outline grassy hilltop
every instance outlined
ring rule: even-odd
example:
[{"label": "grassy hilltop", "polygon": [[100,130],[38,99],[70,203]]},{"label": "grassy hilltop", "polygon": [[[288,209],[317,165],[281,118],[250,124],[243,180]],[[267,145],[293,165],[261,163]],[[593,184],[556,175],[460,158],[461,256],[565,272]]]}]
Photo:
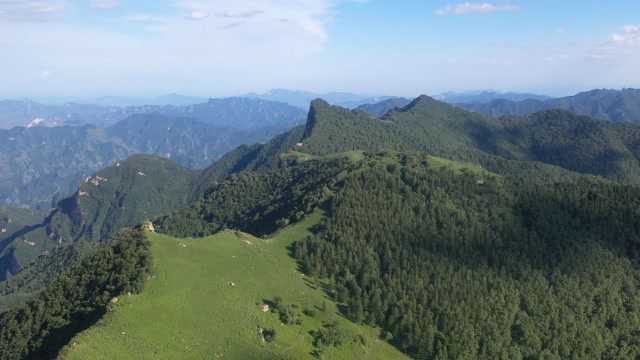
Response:
[{"label": "grassy hilltop", "polygon": [[[404,355],[378,337],[379,330],[355,324],[338,315],[336,306],[312,280],[305,277],[299,272],[287,249],[291,243],[308,235],[308,229],[319,222],[321,214],[317,212],[297,224],[289,227],[267,240],[236,231],[226,231],[201,239],[177,239],[163,235],[150,234],[156,274],[142,294],[122,297],[109,313],[100,323],[74,338],[63,352],[63,359],[290,359],[313,358],[312,352],[320,349],[325,359],[405,359]],[[280,296],[283,304],[296,305],[295,311],[302,324],[283,325],[277,312],[261,312],[260,305],[266,301],[271,301]],[[340,346],[314,346],[311,333],[336,320],[344,341]],[[275,342],[264,342],[259,334],[259,328],[276,330]]]}]

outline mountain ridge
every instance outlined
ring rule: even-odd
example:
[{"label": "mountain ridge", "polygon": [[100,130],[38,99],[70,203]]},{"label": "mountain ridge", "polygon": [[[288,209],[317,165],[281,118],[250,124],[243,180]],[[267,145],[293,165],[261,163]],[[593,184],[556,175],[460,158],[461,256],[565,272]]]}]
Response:
[{"label": "mountain ridge", "polygon": [[551,99],[542,101],[531,99],[518,102],[506,100],[497,100],[484,104],[459,104],[462,108],[494,116],[522,116],[545,110],[556,109],[562,109],[571,111],[579,115],[584,115],[613,122],[634,123],[640,122],[640,89],[624,89],[620,90],[604,89],[595,89],[567,97]]}]

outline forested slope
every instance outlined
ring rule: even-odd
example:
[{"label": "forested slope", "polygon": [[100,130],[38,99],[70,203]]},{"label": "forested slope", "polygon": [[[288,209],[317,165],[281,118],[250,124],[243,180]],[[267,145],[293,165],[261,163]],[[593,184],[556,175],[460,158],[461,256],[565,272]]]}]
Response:
[{"label": "forested slope", "polygon": [[134,229],[122,233],[114,238],[109,246],[103,245],[49,283],[39,295],[25,303],[0,315],[0,358],[8,360],[31,359],[35,360],[56,358],[58,352],[75,333],[91,325],[104,314],[110,301],[115,297],[128,292],[137,292],[142,290],[146,278],[150,271],[151,262],[149,244],[141,230]]},{"label": "forested slope", "polygon": [[493,116],[525,116],[536,112],[553,109],[563,109],[581,115],[588,116],[616,123],[640,123],[640,90],[634,89],[611,90],[607,89],[596,89],[571,96],[551,99],[527,99],[516,101],[500,99],[484,103],[466,103],[462,101],[457,102],[460,106],[470,110]]},{"label": "forested slope", "polygon": [[633,125],[616,125],[556,110],[521,118],[494,119],[445,104],[424,96],[380,118],[314,101],[305,128],[296,128],[264,145],[243,146],[201,173],[186,172],[166,160],[141,157],[87,180],[77,195],[62,202],[43,227],[56,239],[94,245],[121,227],[153,218],[157,231],[179,237],[204,237],[231,228],[267,237],[323,208],[326,220],[311,229],[313,235],[299,240],[290,248],[305,274],[322,279],[327,295],[337,302],[342,313],[353,321],[383,327],[382,337],[417,359],[492,359],[583,358],[634,359],[640,356],[640,299],[639,288],[640,190],[635,185],[638,181],[638,129]]},{"label": "forested slope", "polygon": [[82,251],[90,253],[97,244],[105,242],[123,228],[133,226],[187,205],[193,198],[192,191],[198,172],[193,172],[183,169],[170,160],[149,156],[135,156],[125,161],[118,162],[91,177],[86,178],[76,193],[72,196],[62,201],[47,217],[36,224],[16,231],[1,244],[0,253],[7,260],[1,263],[0,273],[18,277],[10,280],[2,288],[3,296],[0,305],[8,300],[7,295],[11,294],[15,296],[36,292],[50,279],[74,261]]},{"label": "forested slope", "polygon": [[559,110],[550,110],[522,118],[509,118],[497,119],[469,112],[429,98],[423,95],[403,109],[389,112],[381,119],[329,105],[321,101],[314,102],[310,112],[301,151],[318,155],[354,150],[364,150],[374,152],[382,150],[419,151],[458,160],[482,163],[496,171],[505,171],[515,174],[520,170],[509,170],[504,165],[504,160],[518,161],[510,164],[515,168],[522,167],[520,161],[535,162],[561,167],[569,171],[595,175],[634,184],[640,183],[639,148],[639,126],[613,124]]},{"label": "forested slope", "polygon": [[[637,287],[640,226],[638,214],[640,191],[635,187],[584,177],[573,181],[552,183],[492,174],[481,169],[428,156],[388,153],[379,155],[365,154],[362,160],[338,160],[322,159],[290,161],[283,169],[229,178],[206,194],[203,202],[158,221],[158,230],[180,236],[200,236],[228,227],[269,232],[299,219],[314,206],[322,206],[328,213],[326,221],[314,229],[314,235],[295,244],[292,251],[306,273],[329,281],[328,294],[341,304],[343,311],[352,321],[382,326],[386,332],[384,336],[408,354],[420,359],[571,358],[634,358],[640,354],[640,294]],[[275,189],[285,189],[299,183],[297,190],[274,193]],[[263,203],[275,204],[265,211]]]}]

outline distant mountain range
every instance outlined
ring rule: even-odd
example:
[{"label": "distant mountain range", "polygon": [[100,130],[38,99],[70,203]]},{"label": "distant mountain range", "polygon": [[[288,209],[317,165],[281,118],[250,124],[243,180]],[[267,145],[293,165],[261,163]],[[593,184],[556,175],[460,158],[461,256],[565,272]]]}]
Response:
[{"label": "distant mountain range", "polygon": [[179,106],[171,105],[145,105],[121,107],[117,106],[107,106],[91,104],[67,103],[63,105],[46,105],[29,100],[6,100],[0,101],[0,129],[8,129],[18,126],[28,127],[45,126],[65,126],[92,125],[100,127],[106,127],[136,114],[158,113],[169,116],[180,117],[188,117],[218,126],[236,128],[246,128],[267,127],[277,123],[286,122],[291,116],[295,116],[297,120],[304,119],[305,111],[283,103],[257,99],[243,98],[225,98],[223,99],[210,99],[204,102],[190,105]]},{"label": "distant mountain range", "polygon": [[303,109],[308,110],[311,102],[315,99],[320,98],[332,104],[352,109],[365,104],[371,104],[390,99],[396,97],[390,96],[376,96],[343,92],[317,93],[296,90],[274,89],[262,94],[251,93],[244,95],[244,97],[255,98],[272,101],[283,102]]},{"label": "distant mountain range", "polygon": [[499,100],[520,101],[533,99],[534,100],[546,100],[551,99],[551,97],[543,95],[529,93],[509,92],[503,92],[488,90],[483,90],[479,91],[457,92],[447,92],[434,96],[435,99],[449,103],[457,104],[458,103],[472,104],[481,103],[488,103],[495,100]]},{"label": "distant mountain range", "polygon": [[105,106],[117,106],[121,107],[150,105],[163,106],[167,105],[178,106],[182,106],[193,105],[203,103],[209,100],[205,97],[200,97],[188,96],[175,93],[154,97],[130,97],[108,96],[91,99],[78,100],[83,103],[87,103]]},{"label": "distant mountain range", "polygon": [[493,116],[521,116],[549,109],[564,109],[578,114],[615,122],[640,123],[640,90],[636,89],[611,90],[601,89],[581,93],[567,97],[543,100],[537,99],[516,100],[500,99],[485,103],[469,103],[465,101],[455,101],[463,108]]},{"label": "distant mountain range", "polygon": [[90,104],[104,106],[122,107],[152,105],[162,106],[166,105],[181,106],[192,105],[206,102],[209,98],[205,97],[190,96],[174,93],[154,97],[112,96],[104,96],[91,98],[87,97],[36,97],[30,100],[48,105],[62,105],[70,103],[85,104]]},{"label": "distant mountain range", "polygon": [[306,115],[304,111],[286,104],[246,98],[213,99],[206,103],[183,107],[166,106],[160,107],[125,108],[122,112],[112,113],[119,117],[129,113],[146,110],[149,114],[132,114],[105,129],[91,125],[50,127],[39,126],[29,127],[18,127],[8,130],[0,130],[0,190],[0,202],[26,206],[49,207],[52,200],[64,198],[74,191],[81,179],[115,162],[136,154],[154,154],[173,159],[186,168],[204,168],[224,154],[240,145],[267,141],[272,137],[304,121]]},{"label": "distant mountain range", "polygon": [[381,117],[389,112],[394,110],[398,110],[410,104],[412,100],[404,98],[392,98],[377,103],[360,105],[355,110],[364,112],[375,117]]}]

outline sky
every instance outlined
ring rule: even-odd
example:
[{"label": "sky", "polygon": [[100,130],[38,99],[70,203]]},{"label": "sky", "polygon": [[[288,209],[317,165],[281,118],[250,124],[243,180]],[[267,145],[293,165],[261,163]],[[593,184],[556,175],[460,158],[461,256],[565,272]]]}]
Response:
[{"label": "sky", "polygon": [[175,92],[195,96],[228,96],[277,88],[298,89],[318,92],[345,91],[370,94],[411,96],[444,92],[489,89],[508,91],[526,91],[560,96],[594,88],[640,87],[640,0],[560,0],[466,1],[410,0],[5,0],[0,1],[0,97],[73,96],[102,96],[106,95],[151,96]]}]

